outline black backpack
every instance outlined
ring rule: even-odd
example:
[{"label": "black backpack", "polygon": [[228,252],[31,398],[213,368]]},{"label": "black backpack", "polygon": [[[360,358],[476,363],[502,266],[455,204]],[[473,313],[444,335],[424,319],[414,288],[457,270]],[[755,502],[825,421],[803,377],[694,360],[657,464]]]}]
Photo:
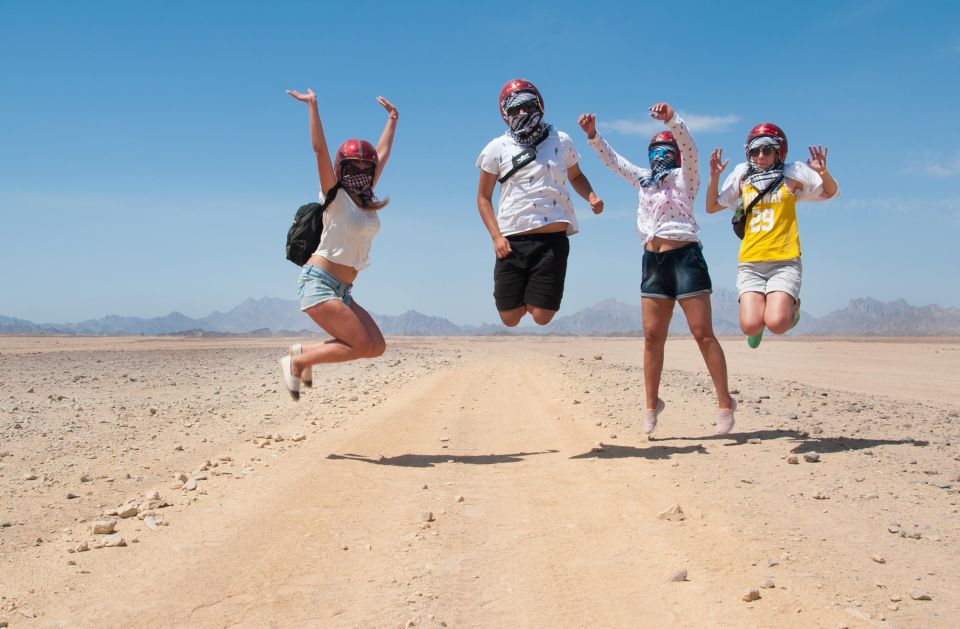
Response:
[{"label": "black backpack", "polygon": [[288,231],[286,246],[286,258],[299,266],[303,266],[314,253],[319,245],[323,229],[323,214],[326,209],[335,198],[340,187],[339,180],[329,191],[323,203],[311,203],[301,206],[297,211],[292,224]]}]

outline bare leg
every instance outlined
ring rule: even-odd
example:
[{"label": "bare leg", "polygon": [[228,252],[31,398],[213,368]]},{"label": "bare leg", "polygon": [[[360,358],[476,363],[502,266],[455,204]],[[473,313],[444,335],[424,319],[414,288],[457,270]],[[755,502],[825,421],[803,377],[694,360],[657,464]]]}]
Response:
[{"label": "bare leg", "polygon": [[513,327],[517,326],[522,318],[527,312],[527,306],[520,306],[520,307],[508,310],[499,311],[499,314],[503,323],[509,327]]},{"label": "bare leg", "polygon": [[550,310],[527,305],[526,310],[530,313],[534,320],[539,325],[546,325],[550,322],[557,312],[556,310]]},{"label": "bare leg", "polygon": [[789,330],[792,326],[796,312],[796,302],[792,296],[785,292],[779,291],[775,291],[767,294],[766,299],[766,308],[764,314],[764,319],[766,327],[771,331],[777,334],[782,334]]},{"label": "bare leg", "polygon": [[732,399],[729,393],[727,371],[724,352],[714,333],[712,325],[712,308],[709,294],[702,294],[680,300],[680,305],[686,317],[690,331],[697,343],[714,384],[720,409],[732,409]]},{"label": "bare leg", "polygon": [[748,336],[752,336],[758,334],[763,331],[765,324],[764,314],[766,305],[766,297],[763,293],[755,292],[747,292],[740,296],[739,301],[739,316],[741,329]]},{"label": "bare leg", "polygon": [[303,346],[301,354],[291,359],[291,373],[297,377],[305,366],[326,363],[340,362],[362,358],[370,358],[380,356],[385,350],[385,342],[379,328],[367,312],[354,301],[348,306],[338,299],[323,302],[306,310],[307,314],[323,329],[334,338],[326,342]]},{"label": "bare leg", "polygon": [[644,334],[644,357],[643,355],[646,409],[655,409],[658,403],[659,395],[659,388],[664,360],[664,347],[668,332],[669,324],[674,310],[675,300],[649,297],[641,297]]}]

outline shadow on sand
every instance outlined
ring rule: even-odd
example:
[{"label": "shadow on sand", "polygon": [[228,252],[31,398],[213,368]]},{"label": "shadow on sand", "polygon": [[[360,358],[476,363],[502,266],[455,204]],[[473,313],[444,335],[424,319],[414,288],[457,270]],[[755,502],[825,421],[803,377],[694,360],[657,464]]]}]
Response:
[{"label": "shadow on sand", "polygon": [[800,454],[808,452],[827,453],[833,453],[854,450],[859,450],[888,445],[908,445],[918,447],[924,447],[930,444],[925,440],[904,439],[900,440],[859,438],[842,436],[834,437],[813,437],[794,430],[774,430],[769,429],[749,432],[734,433],[727,435],[709,435],[697,437],[678,437],[661,439],[661,441],[678,440],[683,441],[733,440],[735,442],[723,444],[727,446],[735,446],[747,444],[750,439],[771,440],[786,439],[797,445],[791,449],[792,453]]},{"label": "shadow on sand", "polygon": [[441,454],[434,455],[416,454],[406,454],[390,457],[383,457],[373,458],[351,453],[343,454],[330,454],[326,458],[332,460],[347,460],[358,461],[372,464],[408,467],[418,467],[427,468],[446,463],[456,463],[472,465],[485,465],[520,462],[526,457],[536,455],[557,453],[559,450],[548,450],[539,452],[523,452],[507,454],[472,455],[463,455]]},{"label": "shadow on sand", "polygon": [[681,446],[666,446],[658,445],[641,448],[630,446],[611,445],[604,443],[604,451],[590,451],[570,457],[572,459],[581,459],[596,458],[601,459],[634,458],[644,458],[652,460],[659,460],[670,459],[673,455],[690,454],[708,454],[707,450],[701,445]]}]

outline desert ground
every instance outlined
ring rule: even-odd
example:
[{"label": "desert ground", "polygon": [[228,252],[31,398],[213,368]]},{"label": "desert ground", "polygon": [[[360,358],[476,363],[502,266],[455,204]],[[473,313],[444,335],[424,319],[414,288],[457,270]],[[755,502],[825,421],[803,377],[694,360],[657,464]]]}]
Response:
[{"label": "desert ground", "polygon": [[0,627],[956,627],[960,622],[960,339],[767,339],[753,351],[740,338],[723,340],[739,410],[733,435],[714,436],[712,385],[691,339],[668,340],[662,397],[668,403],[654,440],[642,436],[642,340],[634,338],[396,338],[381,359],[315,368],[316,385],[295,402],[281,389],[276,363],[290,339],[1,337],[0,342]]}]

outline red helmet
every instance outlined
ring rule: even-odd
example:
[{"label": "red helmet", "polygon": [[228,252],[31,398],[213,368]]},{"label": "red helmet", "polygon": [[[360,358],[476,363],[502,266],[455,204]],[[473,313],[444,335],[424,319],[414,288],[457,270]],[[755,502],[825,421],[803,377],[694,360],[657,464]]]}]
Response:
[{"label": "red helmet", "polygon": [[342,161],[347,160],[363,160],[373,163],[375,167],[379,167],[379,157],[375,149],[372,144],[364,140],[356,139],[349,139],[342,144],[337,149],[333,168],[336,178],[340,180],[341,174],[340,169]]},{"label": "red helmet", "polygon": [[545,110],[542,96],[534,84],[525,79],[518,78],[507,82],[500,91],[498,103],[501,115],[506,123],[507,118],[503,103],[508,96],[520,91],[529,91],[536,95],[541,111]]},{"label": "red helmet", "polygon": [[664,131],[658,133],[651,138],[648,147],[648,151],[656,145],[667,145],[673,147],[676,153],[676,163],[677,167],[680,167],[682,163],[682,156],[680,152],[678,144],[672,132],[668,131]]},{"label": "red helmet", "polygon": [[761,123],[752,128],[748,134],[745,148],[747,151],[747,158],[749,161],[749,151],[747,148],[752,140],[759,137],[770,137],[779,140],[779,158],[781,162],[785,162],[787,153],[788,145],[787,137],[781,128],[775,124],[771,123]]}]

